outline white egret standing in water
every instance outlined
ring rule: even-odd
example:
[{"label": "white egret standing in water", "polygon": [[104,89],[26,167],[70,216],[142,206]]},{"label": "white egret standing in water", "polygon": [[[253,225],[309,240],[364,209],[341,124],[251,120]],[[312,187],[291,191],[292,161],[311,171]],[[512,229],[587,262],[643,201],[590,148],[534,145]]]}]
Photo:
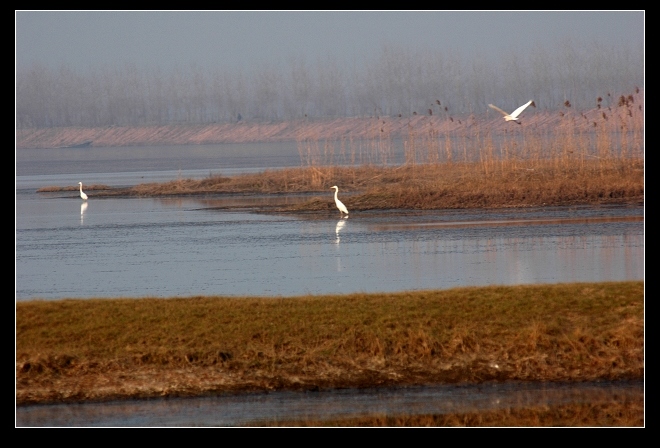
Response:
[{"label": "white egret standing in water", "polygon": [[334,199],[337,207],[339,209],[341,218],[343,212],[348,216],[348,212],[349,213],[346,207],[338,198],[338,187],[336,186],[332,186],[331,189],[335,189]]},{"label": "white egret standing in water", "polygon": [[82,182],[78,182],[78,183],[80,186],[80,196],[83,200],[87,200],[88,198],[88,196],[83,192],[82,187]]},{"label": "white egret standing in water", "polygon": [[504,116],[505,121],[516,121],[519,125],[518,117],[529,105],[533,103],[533,100],[530,101],[523,105],[519,107],[510,114],[509,114],[503,110],[492,104],[489,104],[489,107],[502,113]]}]

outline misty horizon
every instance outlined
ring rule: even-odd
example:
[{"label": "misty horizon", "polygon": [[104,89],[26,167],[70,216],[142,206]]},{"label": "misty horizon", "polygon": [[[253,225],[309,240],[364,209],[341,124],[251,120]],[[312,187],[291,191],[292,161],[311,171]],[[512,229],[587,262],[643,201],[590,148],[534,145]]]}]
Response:
[{"label": "misty horizon", "polygon": [[[596,108],[598,96],[610,102],[644,87],[643,11],[621,12],[405,12],[325,13],[305,12],[212,12],[131,13],[17,12],[16,65],[16,127],[95,126],[188,123],[228,123],[242,121],[277,121],[311,118],[487,113],[490,102],[507,111],[533,99],[540,110],[560,109],[567,100],[577,109]],[[412,32],[406,24],[423,24],[428,27]],[[242,48],[243,59],[227,47]],[[445,24],[442,30],[428,23]],[[53,44],[70,42],[71,48]],[[227,25],[217,30],[213,22]],[[272,48],[275,43],[291,43]],[[369,30],[374,36],[363,38]]]}]

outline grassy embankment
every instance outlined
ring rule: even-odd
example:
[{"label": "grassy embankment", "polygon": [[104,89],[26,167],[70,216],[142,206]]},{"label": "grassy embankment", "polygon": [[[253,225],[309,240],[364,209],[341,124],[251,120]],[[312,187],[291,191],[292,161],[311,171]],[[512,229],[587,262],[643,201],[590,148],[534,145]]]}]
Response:
[{"label": "grassy embankment", "polygon": [[[254,194],[282,195],[302,193],[323,194],[296,205],[272,204],[279,211],[312,211],[335,210],[330,187],[337,184],[343,201],[351,211],[374,209],[431,209],[485,207],[519,207],[541,205],[595,204],[613,202],[643,203],[644,190],[644,119],[642,107],[629,97],[620,96],[617,104],[589,114],[573,112],[568,102],[558,121],[553,121],[551,126],[507,123],[503,129],[468,120],[458,128],[443,132],[442,122],[418,120],[411,124],[402,142],[392,137],[386,120],[374,119],[372,127],[359,138],[345,137],[323,139],[306,134],[298,139],[301,167],[233,176],[212,175],[202,180],[180,179],[164,183],[143,184],[128,188],[111,188],[101,185],[88,185],[84,188],[91,198],[109,196],[144,196]],[[397,166],[390,166],[396,144],[403,144],[404,164]],[[43,187],[39,192],[77,190],[77,186],[65,187]]]},{"label": "grassy embankment", "polygon": [[644,286],[642,281],[626,282],[471,288],[389,294],[362,294],[284,298],[224,298],[220,297],[99,299],[17,302],[16,307],[16,397],[18,405],[30,403],[196,395],[221,392],[287,389],[310,390],[325,388],[517,380],[528,381],[577,381],[644,377]]}]

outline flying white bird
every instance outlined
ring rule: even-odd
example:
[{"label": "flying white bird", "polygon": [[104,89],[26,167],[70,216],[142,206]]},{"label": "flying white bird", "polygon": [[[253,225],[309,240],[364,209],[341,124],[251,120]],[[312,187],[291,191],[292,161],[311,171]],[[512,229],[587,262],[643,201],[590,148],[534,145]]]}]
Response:
[{"label": "flying white bird", "polygon": [[523,105],[519,107],[510,114],[492,104],[489,104],[489,107],[502,113],[504,116],[505,121],[514,121],[518,122],[518,117],[529,105],[533,103],[533,100],[530,101]]},{"label": "flying white bird", "polygon": [[87,200],[88,198],[87,194],[84,193],[82,189],[82,182],[78,182],[78,183],[80,186],[80,196],[83,200]]},{"label": "flying white bird", "polygon": [[336,186],[332,186],[331,189],[335,189],[334,199],[337,207],[339,209],[340,213],[340,217],[342,216],[342,212],[348,215],[348,211],[345,205],[339,200],[337,196],[338,194],[338,187]]}]

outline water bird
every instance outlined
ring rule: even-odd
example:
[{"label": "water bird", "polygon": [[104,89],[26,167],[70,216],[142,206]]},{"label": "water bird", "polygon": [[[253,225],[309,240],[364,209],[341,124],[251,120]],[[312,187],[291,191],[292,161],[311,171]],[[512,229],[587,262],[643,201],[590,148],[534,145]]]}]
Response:
[{"label": "water bird", "polygon": [[83,200],[87,200],[88,198],[87,194],[84,193],[82,189],[82,182],[78,182],[78,183],[80,186],[80,196]]},{"label": "water bird", "polygon": [[518,122],[518,117],[529,105],[533,103],[533,100],[530,101],[523,105],[519,107],[510,114],[492,104],[489,104],[489,107],[502,113],[504,116],[505,121],[514,121]]},{"label": "water bird", "polygon": [[335,189],[334,198],[336,205],[340,212],[340,218],[342,215],[342,213],[348,214],[349,213],[346,207],[338,198],[338,187],[336,186],[332,186],[331,189]]}]

